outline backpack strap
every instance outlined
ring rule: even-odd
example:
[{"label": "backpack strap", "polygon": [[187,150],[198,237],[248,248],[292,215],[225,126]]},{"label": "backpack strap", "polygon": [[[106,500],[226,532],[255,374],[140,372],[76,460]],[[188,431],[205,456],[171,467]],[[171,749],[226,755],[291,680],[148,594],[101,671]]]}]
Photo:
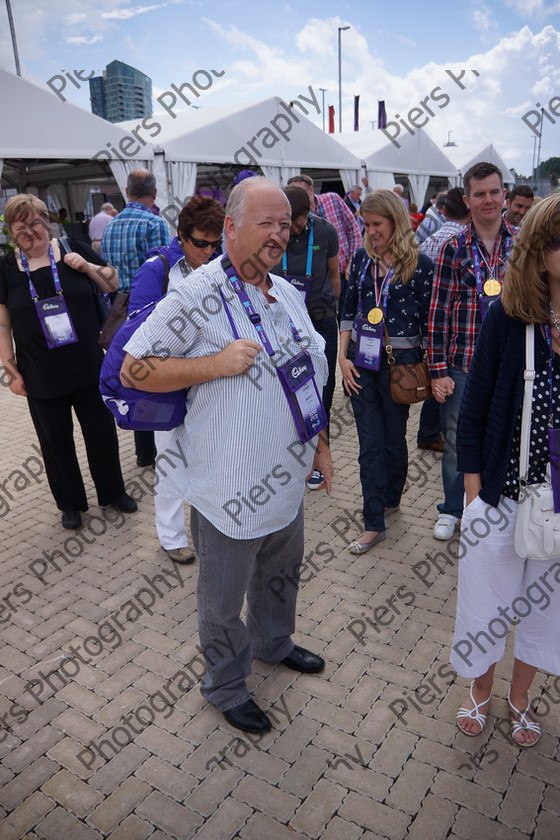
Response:
[{"label": "backpack strap", "polygon": [[166,257],[162,254],[158,252],[157,257],[161,259],[164,265],[164,280],[162,288],[162,297],[166,295],[168,290],[169,278],[169,274],[170,268],[169,263]]}]

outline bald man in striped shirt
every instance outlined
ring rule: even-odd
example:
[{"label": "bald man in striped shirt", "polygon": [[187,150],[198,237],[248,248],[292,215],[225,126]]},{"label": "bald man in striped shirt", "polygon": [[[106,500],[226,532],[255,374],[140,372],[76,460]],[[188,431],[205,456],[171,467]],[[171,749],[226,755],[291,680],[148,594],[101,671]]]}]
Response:
[{"label": "bald man in striped shirt", "polygon": [[[234,728],[260,733],[271,729],[270,719],[249,696],[246,681],[254,657],[309,674],[323,670],[324,659],[293,643],[298,577],[303,554],[303,500],[305,480],[314,468],[322,472],[327,493],[331,491],[333,468],[325,431],[303,444],[294,417],[275,368],[306,350],[313,364],[316,389],[320,395],[328,374],[323,338],[315,332],[300,293],[285,280],[267,273],[280,259],[288,241],[291,217],[288,199],[273,182],[257,177],[240,182],[230,194],[224,226],[226,258],[215,260],[177,281],[129,342],[122,375],[134,378],[139,359],[148,361],[139,388],[165,392],[189,386],[185,422],[175,433],[188,462],[167,473],[177,489],[191,505],[191,531],[200,566],[197,596],[200,640],[207,667],[200,690]],[[246,623],[240,618],[245,597],[248,603]],[[296,377],[305,366],[292,368]]]}]

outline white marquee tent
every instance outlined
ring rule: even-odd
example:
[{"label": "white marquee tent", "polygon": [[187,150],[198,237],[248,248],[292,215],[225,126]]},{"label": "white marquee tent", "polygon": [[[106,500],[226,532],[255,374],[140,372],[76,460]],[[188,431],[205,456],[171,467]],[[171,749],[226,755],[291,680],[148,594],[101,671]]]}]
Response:
[{"label": "white marquee tent", "polygon": [[483,162],[489,162],[495,164],[502,172],[504,184],[511,186],[515,183],[515,179],[512,175],[510,168],[504,159],[492,144],[487,145],[477,144],[465,145],[446,147],[446,152],[449,158],[456,166],[459,174],[457,184],[462,184],[462,175],[472,166],[476,163]]},{"label": "white marquee tent", "polygon": [[[161,197],[161,186],[164,168],[172,194],[165,203],[171,203],[174,197],[183,198],[192,194],[196,183],[197,164],[235,164],[250,168],[260,167],[264,174],[280,184],[285,184],[288,178],[302,169],[325,169],[339,172],[344,186],[348,189],[360,168],[360,160],[307,119],[302,110],[302,106],[311,114],[315,113],[313,106],[305,102],[291,107],[277,96],[255,103],[187,111],[155,115],[150,119],[158,124],[160,131],[153,139],[155,146],[154,170],[158,179],[158,193]],[[138,126],[138,119],[118,124],[122,128],[129,131]]]},{"label": "white marquee tent", "polygon": [[120,128],[68,102],[64,102],[56,95],[0,67],[0,111],[2,122],[0,137],[0,177],[4,171],[3,184],[21,191],[30,186],[37,186],[41,195],[48,190],[57,205],[83,212],[92,184],[107,180],[107,169],[95,162],[99,159],[108,165],[121,190],[126,180],[122,158],[133,167],[145,164],[153,158],[152,148],[148,144],[135,156],[122,153],[129,142],[127,133]]},{"label": "white marquee tent", "polygon": [[370,183],[374,189],[385,187],[391,189],[395,184],[395,175],[404,175],[408,180],[413,201],[420,207],[423,203],[431,176],[449,180],[450,185],[454,185],[457,177],[457,168],[424,130],[418,129],[413,137],[403,129],[402,134],[396,138],[394,143],[381,130],[353,132],[344,132],[335,136],[338,141],[362,160]]}]

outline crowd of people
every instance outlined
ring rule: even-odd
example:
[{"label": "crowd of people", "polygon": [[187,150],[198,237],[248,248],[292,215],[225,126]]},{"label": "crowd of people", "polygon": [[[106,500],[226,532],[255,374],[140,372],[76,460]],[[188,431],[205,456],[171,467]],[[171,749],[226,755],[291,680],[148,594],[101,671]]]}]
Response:
[{"label": "crowd of people", "polygon": [[[114,421],[101,399],[97,385],[103,353],[98,343],[103,293],[114,306],[122,295],[129,312],[159,301],[128,343],[122,373],[130,383],[134,364],[147,361],[140,388],[154,393],[187,389],[185,423],[167,432],[135,432],[137,465],[153,465],[164,450],[178,444],[189,458],[158,486],[155,496],[155,524],[160,544],[174,563],[192,563],[198,557],[198,619],[202,651],[227,639],[227,651],[218,659],[209,656],[201,690],[234,727],[257,733],[271,728],[270,720],[249,695],[246,684],[253,656],[309,674],[323,670],[323,658],[293,643],[297,587],[288,587],[289,597],[278,599],[269,581],[286,571],[296,580],[303,557],[303,489],[331,491],[334,471],[329,444],[329,419],[338,368],[356,420],[364,528],[347,547],[351,554],[366,554],[386,537],[386,520],[398,513],[409,467],[406,437],[411,401],[396,400],[395,372],[427,367],[418,433],[419,446],[442,453],[442,497],[432,536],[447,541],[461,527],[461,538],[478,507],[499,508],[520,497],[519,455],[526,325],[534,325],[537,364],[530,443],[530,483],[542,481],[549,458],[546,422],[560,424],[553,395],[560,382],[560,194],[538,203],[529,187],[517,186],[505,197],[501,170],[491,163],[478,163],[465,173],[463,185],[432,196],[421,211],[405,197],[403,187],[372,189],[365,178],[342,197],[335,193],[317,194],[310,176],[294,175],[284,189],[248,170],[240,174],[224,208],[216,198],[195,195],[182,208],[174,240],[154,208],[157,191],[153,173],[137,169],[128,176],[126,208],[116,216],[107,203],[91,221],[92,248],[76,239],[55,236],[46,207],[36,196],[18,195],[8,201],[4,218],[15,249],[0,261],[0,355],[14,394],[26,397],[45,463],[48,480],[65,528],[79,528],[88,505],[73,438],[72,408],[80,422],[99,503],[133,513],[137,505],[124,491]],[[503,654],[506,639],[466,665],[454,650],[466,634],[483,634],[494,617],[523,594],[540,573],[538,563],[520,558],[514,549],[515,505],[506,529],[497,528],[475,547],[466,546],[460,564],[453,664],[461,675],[473,677],[469,697],[457,714],[457,725],[466,735],[480,735],[485,725],[496,663]],[[519,622],[509,704],[514,742],[526,748],[537,742],[541,730],[530,709],[528,694],[537,667],[559,674],[557,617],[560,597],[552,591],[553,606]],[[218,292],[220,306],[212,317],[183,318],[177,330],[177,313],[200,312],[200,301]],[[188,545],[183,502],[190,503],[194,551]]]}]

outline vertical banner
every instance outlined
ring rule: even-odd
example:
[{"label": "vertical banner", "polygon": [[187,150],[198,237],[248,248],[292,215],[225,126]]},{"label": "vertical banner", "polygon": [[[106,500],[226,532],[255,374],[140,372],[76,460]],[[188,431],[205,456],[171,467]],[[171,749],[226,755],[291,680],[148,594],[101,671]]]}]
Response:
[{"label": "vertical banner", "polygon": [[359,131],[359,104],[360,96],[355,94],[354,99],[354,131]]},{"label": "vertical banner", "polygon": [[335,132],[335,110],[333,105],[329,106],[329,133],[331,134]]},{"label": "vertical banner", "polygon": [[386,128],[387,122],[387,118],[385,106],[385,102],[386,101],[382,100],[378,102],[378,128],[382,129]]}]

